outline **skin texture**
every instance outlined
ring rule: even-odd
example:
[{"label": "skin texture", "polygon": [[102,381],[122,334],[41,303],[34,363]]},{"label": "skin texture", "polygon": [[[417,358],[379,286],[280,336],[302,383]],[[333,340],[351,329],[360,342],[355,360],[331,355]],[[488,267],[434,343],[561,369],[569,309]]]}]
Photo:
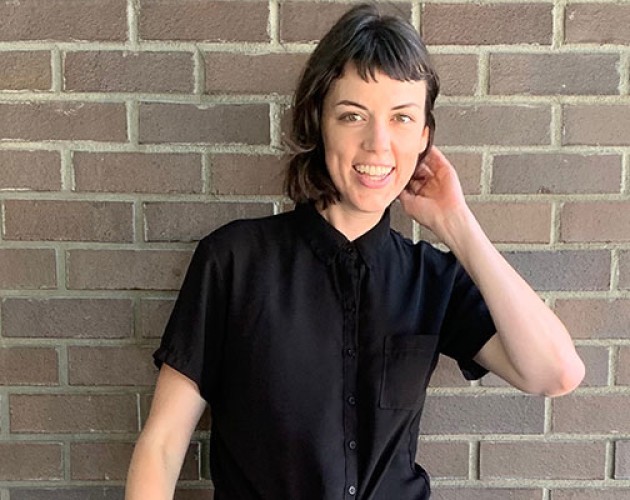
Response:
[{"label": "skin texture", "polygon": [[[408,183],[415,171],[419,155],[426,149],[429,131],[425,124],[425,106],[426,84],[421,81],[404,82],[392,79],[379,71],[373,80],[364,81],[353,66],[348,66],[341,77],[334,82],[325,98],[322,114],[322,131],[326,162],[330,176],[341,195],[341,200],[322,212],[325,218],[344,233],[348,231],[352,240],[364,232],[363,228],[375,225],[381,217],[384,211],[398,196]],[[360,173],[356,170],[356,165],[368,165],[394,168],[384,180]]]}]

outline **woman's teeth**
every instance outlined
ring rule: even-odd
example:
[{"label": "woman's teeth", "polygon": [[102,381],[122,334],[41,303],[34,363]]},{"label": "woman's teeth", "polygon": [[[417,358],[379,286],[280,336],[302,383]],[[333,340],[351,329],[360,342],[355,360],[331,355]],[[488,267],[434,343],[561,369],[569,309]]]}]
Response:
[{"label": "woman's teeth", "polygon": [[368,165],[355,165],[354,167],[356,171],[360,173],[360,174],[364,174],[375,177],[383,177],[389,174],[393,169],[393,167],[376,166]]}]

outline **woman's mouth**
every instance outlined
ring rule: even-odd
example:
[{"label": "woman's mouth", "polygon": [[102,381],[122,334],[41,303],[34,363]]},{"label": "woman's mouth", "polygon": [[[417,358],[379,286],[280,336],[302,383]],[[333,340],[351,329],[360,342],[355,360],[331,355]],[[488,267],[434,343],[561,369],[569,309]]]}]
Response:
[{"label": "woman's mouth", "polygon": [[361,175],[368,176],[374,180],[381,180],[387,177],[395,168],[391,166],[381,166],[362,164],[357,164],[352,167]]}]

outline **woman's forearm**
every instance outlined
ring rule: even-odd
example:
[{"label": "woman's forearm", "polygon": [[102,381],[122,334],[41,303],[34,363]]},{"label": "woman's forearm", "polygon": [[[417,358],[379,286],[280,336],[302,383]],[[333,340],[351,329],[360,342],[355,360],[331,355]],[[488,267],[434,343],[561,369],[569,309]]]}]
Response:
[{"label": "woman's forearm", "polygon": [[165,451],[165,447],[156,443],[152,443],[149,439],[141,435],[136,444],[131,461],[127,478],[125,493],[125,500],[172,500],[177,479],[179,475],[181,464],[175,463]]},{"label": "woman's forearm", "polygon": [[583,365],[576,353],[571,338],[563,324],[490,242],[471,212],[461,211],[448,220],[448,230],[443,233],[449,236],[446,242],[479,288],[492,315],[504,351],[514,372],[518,376],[522,388],[528,392],[552,395],[562,394],[571,390],[581,381],[584,371]]}]

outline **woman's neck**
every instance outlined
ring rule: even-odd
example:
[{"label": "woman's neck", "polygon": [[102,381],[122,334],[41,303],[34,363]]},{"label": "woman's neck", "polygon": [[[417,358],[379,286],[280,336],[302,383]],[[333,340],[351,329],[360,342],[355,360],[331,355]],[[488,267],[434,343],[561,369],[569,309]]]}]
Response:
[{"label": "woman's neck", "polygon": [[363,212],[356,210],[348,209],[338,204],[333,204],[324,209],[317,208],[318,212],[336,229],[344,235],[349,241],[353,241],[361,236],[377,225],[383,216],[383,212]]}]

